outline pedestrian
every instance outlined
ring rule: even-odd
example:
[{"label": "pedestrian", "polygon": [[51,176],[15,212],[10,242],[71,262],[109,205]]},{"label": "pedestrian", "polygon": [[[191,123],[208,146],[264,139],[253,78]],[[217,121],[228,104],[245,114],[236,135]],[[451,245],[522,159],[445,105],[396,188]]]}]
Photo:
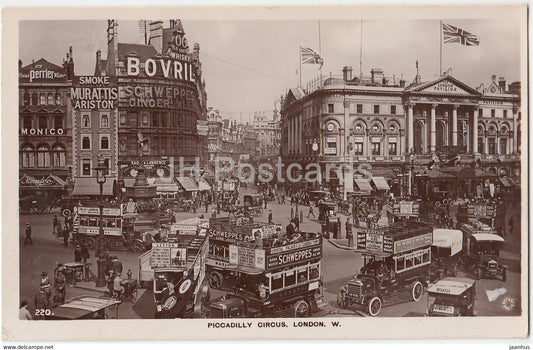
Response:
[{"label": "pedestrian", "polygon": [[311,204],[309,207],[308,215],[307,213],[307,218],[308,218],[312,215],[314,219],[316,217],[313,210],[313,206]]},{"label": "pedestrian", "polygon": [[295,227],[296,231],[300,231],[300,224],[298,214],[298,212],[296,212],[296,214],[293,220]]},{"label": "pedestrian", "polygon": [[83,266],[83,272],[84,280],[87,281],[88,281],[89,277],[88,265],[88,261],[90,257],[90,254],[88,249],[86,245],[82,243],[81,246],[81,255]]},{"label": "pedestrian", "polygon": [[113,270],[109,270],[106,278],[108,287],[109,295],[109,297],[113,297],[114,289],[114,285],[115,275]]},{"label": "pedestrian", "polygon": [[82,262],[82,255],[81,246],[79,245],[77,245],[75,250],[74,251],[74,262],[78,262],[78,263]]},{"label": "pedestrian", "polygon": [[52,293],[51,288],[51,284],[47,272],[42,272],[41,275],[40,289],[45,295],[49,303]]},{"label": "pedestrian", "polygon": [[25,232],[26,238],[24,242],[24,246],[25,245],[29,242],[32,246],[33,244],[33,242],[31,237],[32,233],[32,229],[30,224],[29,221],[26,225],[26,229]]},{"label": "pedestrian", "polygon": [[116,255],[113,260],[113,269],[116,275],[120,277],[122,273],[123,269],[123,265]]},{"label": "pedestrian", "polygon": [[63,304],[65,303],[66,295],[66,277],[64,271],[64,266],[60,263],[55,274],[54,284],[55,292],[54,300],[56,305]]},{"label": "pedestrian", "polygon": [[346,237],[348,240],[348,246],[351,247],[353,246],[353,236],[352,225],[350,221],[350,220],[349,216],[346,220],[345,227],[346,225]]},{"label": "pedestrian", "polygon": [[291,204],[291,210],[290,219],[292,220],[294,217],[294,209]]},{"label": "pedestrian", "polygon": [[269,210],[268,217],[268,224],[271,225],[272,223],[273,215],[271,210]]},{"label": "pedestrian", "polygon": [[63,232],[64,247],[68,247],[68,241],[70,234],[68,227],[69,226],[65,226]]},{"label": "pedestrian", "polygon": [[281,204],[285,204],[285,196],[283,193],[281,196]]},{"label": "pedestrian", "polygon": [[22,320],[32,320],[32,318],[31,314],[28,309],[28,303],[26,300],[22,300],[20,304],[19,313],[19,319]]},{"label": "pedestrian", "polygon": [[[38,293],[35,294],[34,299],[34,305],[36,310],[45,310],[50,308],[50,300],[46,295],[45,291],[41,288],[40,288]],[[44,317],[43,313],[36,313],[36,319],[43,319]]]},{"label": "pedestrian", "polygon": [[299,218],[299,222],[302,223],[303,223],[304,216],[303,211],[304,210],[300,211]]},{"label": "pedestrian", "polygon": [[264,199],[264,209],[267,209],[267,197],[265,194]]},{"label": "pedestrian", "polygon": [[56,235],[57,235],[57,233],[59,225],[59,220],[56,213],[55,215],[54,213],[53,222],[53,234]]},{"label": "pedestrian", "polygon": [[289,238],[291,236],[295,233],[295,229],[294,224],[292,219],[291,221],[286,227],[286,234]]},{"label": "pedestrian", "polygon": [[209,202],[207,198],[206,197],[205,204],[205,213],[208,213],[209,207]]}]

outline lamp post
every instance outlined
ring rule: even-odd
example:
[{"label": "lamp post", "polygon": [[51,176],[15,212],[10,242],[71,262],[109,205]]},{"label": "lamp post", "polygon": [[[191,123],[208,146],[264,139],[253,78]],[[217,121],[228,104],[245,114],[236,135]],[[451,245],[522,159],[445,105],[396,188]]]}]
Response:
[{"label": "lamp post", "polygon": [[412,199],[413,194],[413,190],[415,182],[414,179],[414,165],[415,155],[416,154],[412,153],[410,155],[410,170],[409,175],[410,173],[409,190],[409,195]]},{"label": "lamp post", "polygon": [[103,260],[100,256],[104,239],[103,220],[103,208],[104,204],[103,199],[103,186],[106,181],[106,175],[107,167],[104,161],[104,159],[99,157],[97,167],[93,168],[93,170],[96,170],[97,174],[96,180],[99,185],[100,189],[100,193],[99,210],[100,214],[99,223],[99,235],[97,236],[95,254],[97,258],[98,276],[97,274],[96,287],[102,287],[106,285],[105,275]]}]

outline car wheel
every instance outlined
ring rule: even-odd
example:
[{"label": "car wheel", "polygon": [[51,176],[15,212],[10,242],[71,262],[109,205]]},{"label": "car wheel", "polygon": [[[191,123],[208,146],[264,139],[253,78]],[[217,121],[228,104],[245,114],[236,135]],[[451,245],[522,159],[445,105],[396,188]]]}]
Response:
[{"label": "car wheel", "polygon": [[306,300],[302,299],[299,299],[294,305],[294,309],[295,313],[294,314],[295,318],[304,318],[309,316],[309,305]]},{"label": "car wheel", "polygon": [[132,252],[139,253],[144,251],[145,249],[143,244],[139,242],[134,242],[131,248]]},{"label": "car wheel", "polygon": [[209,284],[212,287],[210,288],[220,289],[220,288],[222,285],[223,280],[223,276],[220,272],[216,271],[213,271],[210,273]]},{"label": "car wheel", "polygon": [[373,317],[378,315],[381,309],[382,305],[381,299],[378,297],[373,297],[368,304],[368,311],[369,315],[373,316]]},{"label": "car wheel", "polygon": [[338,293],[337,298],[337,305],[340,307],[338,308],[345,309],[346,307],[345,292],[344,290],[340,290]]},{"label": "car wheel", "polygon": [[506,281],[507,277],[507,272],[505,268],[502,269],[502,273],[501,275],[502,277],[502,281]]},{"label": "car wheel", "polygon": [[422,283],[419,281],[414,281],[411,287],[412,294],[412,296],[413,301],[417,302],[420,301],[423,295],[424,288],[423,287]]}]

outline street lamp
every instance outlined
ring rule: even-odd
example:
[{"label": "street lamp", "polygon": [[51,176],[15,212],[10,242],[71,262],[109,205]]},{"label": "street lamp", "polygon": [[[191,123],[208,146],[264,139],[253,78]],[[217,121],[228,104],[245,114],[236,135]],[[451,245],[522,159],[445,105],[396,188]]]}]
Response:
[{"label": "street lamp", "polygon": [[415,177],[414,170],[414,165],[415,155],[416,154],[412,153],[410,155],[410,174],[409,191],[409,195],[412,199],[413,194],[413,190],[415,183],[414,179],[415,181],[414,175]]},{"label": "street lamp", "polygon": [[99,224],[99,235],[97,236],[95,254],[97,258],[98,274],[96,284],[97,287],[104,287],[106,284],[104,266],[103,262],[100,256],[104,239],[103,220],[103,208],[104,204],[103,197],[103,186],[106,181],[106,173],[108,168],[103,158],[99,157],[97,167],[93,168],[96,172],[97,175],[96,180],[99,185],[100,189],[100,194],[99,209],[100,213]]}]

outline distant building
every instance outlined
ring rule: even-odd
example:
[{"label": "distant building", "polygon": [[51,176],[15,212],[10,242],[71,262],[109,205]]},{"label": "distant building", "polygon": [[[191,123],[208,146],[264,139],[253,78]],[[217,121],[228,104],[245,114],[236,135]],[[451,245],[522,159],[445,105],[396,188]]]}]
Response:
[{"label": "distant building", "polygon": [[268,114],[265,112],[256,113],[253,118],[252,125],[256,132],[258,145],[257,154],[261,157],[274,157],[279,155],[281,140],[281,124],[278,111],[275,107],[271,118],[269,118]]},{"label": "distant building", "polygon": [[67,193],[68,186],[71,182],[72,168],[72,125],[70,115],[71,105],[68,97],[74,74],[74,62],[72,56],[71,49],[63,66],[56,65],[42,58],[25,66],[19,60],[19,177],[20,198],[30,194],[44,201],[48,202],[61,195]]}]

